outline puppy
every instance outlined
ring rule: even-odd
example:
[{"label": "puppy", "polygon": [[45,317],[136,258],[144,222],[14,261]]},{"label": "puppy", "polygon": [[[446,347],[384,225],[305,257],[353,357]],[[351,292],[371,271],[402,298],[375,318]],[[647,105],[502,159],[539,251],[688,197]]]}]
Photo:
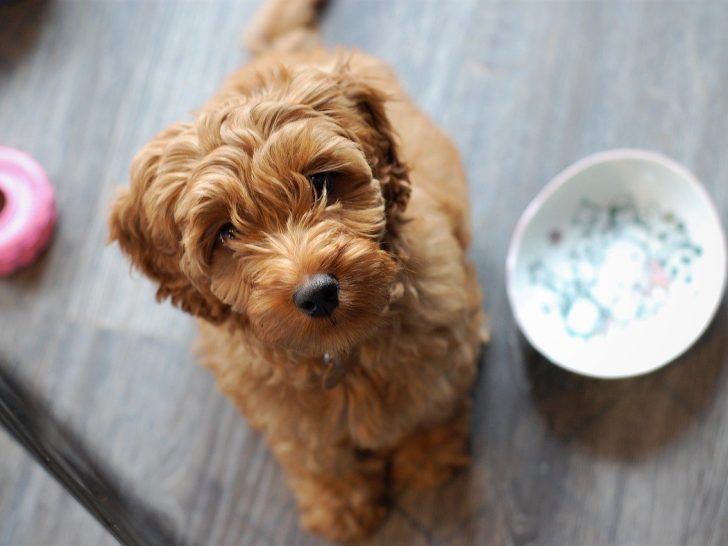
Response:
[{"label": "puppy", "polygon": [[220,389],[236,404],[254,428],[261,431],[285,471],[298,503],[302,527],[331,539],[349,542],[365,538],[385,518],[387,495],[404,487],[435,487],[467,462],[469,401],[482,335],[481,293],[466,251],[470,236],[467,187],[458,154],[450,140],[406,97],[390,70],[378,60],[357,51],[331,53],[317,45],[315,0],[274,0],[265,6],[250,37],[253,60],[233,75],[192,121],[173,124],[149,142],[132,161],[130,187],[117,197],[110,216],[110,235],[138,268],[158,284],[157,300],[167,299],[199,319],[201,361],[215,374]]}]

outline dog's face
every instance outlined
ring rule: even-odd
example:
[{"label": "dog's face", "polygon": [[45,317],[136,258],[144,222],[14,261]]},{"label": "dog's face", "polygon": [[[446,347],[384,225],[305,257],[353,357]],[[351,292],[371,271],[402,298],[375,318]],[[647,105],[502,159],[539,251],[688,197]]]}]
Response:
[{"label": "dog's face", "polygon": [[382,243],[395,236],[397,222],[409,196],[409,183],[384,112],[384,97],[370,86],[351,80],[342,69],[326,71],[311,68],[294,70],[280,68],[262,76],[260,90],[253,94],[233,93],[213,104],[191,124],[177,124],[158,136],[140,152],[133,163],[130,188],[115,201],[110,219],[111,235],[141,270],[159,283],[158,298],[169,297],[185,310],[214,322],[233,321],[249,329],[267,345],[315,354],[343,351],[377,331],[399,269],[397,259]]}]

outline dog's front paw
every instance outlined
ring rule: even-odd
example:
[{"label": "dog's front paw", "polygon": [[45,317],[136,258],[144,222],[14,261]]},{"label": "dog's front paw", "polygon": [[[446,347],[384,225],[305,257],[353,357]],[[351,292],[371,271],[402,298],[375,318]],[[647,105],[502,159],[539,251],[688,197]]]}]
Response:
[{"label": "dog's front paw", "polygon": [[355,478],[346,480],[330,481],[326,483],[309,483],[303,488],[297,486],[301,526],[311,532],[321,535],[329,540],[337,542],[354,543],[364,539],[380,526],[387,512],[381,493],[372,488],[371,484],[355,476]]},{"label": "dog's front paw", "polygon": [[464,410],[449,423],[418,432],[407,438],[396,448],[392,460],[392,481],[394,490],[413,489],[419,490],[436,487],[447,481],[454,473],[467,467],[470,463],[468,444],[467,410]]}]

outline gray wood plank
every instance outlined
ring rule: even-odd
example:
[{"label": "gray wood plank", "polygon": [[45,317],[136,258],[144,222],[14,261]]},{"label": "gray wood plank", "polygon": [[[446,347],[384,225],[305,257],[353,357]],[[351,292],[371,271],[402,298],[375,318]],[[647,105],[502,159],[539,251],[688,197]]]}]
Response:
[{"label": "gray wood plank", "polygon": [[[328,42],[364,48],[391,63],[417,102],[457,140],[469,173],[476,235],[471,255],[477,261],[493,331],[475,394],[474,466],[438,491],[398,498],[391,519],[370,544],[686,545],[716,546],[728,543],[728,387],[725,380],[727,311],[724,305],[715,324],[693,350],[671,366],[646,378],[613,382],[588,381],[557,370],[527,347],[514,326],[504,292],[504,259],[511,232],[521,210],[549,178],[582,155],[611,147],[636,146],[659,150],[688,165],[706,185],[727,218],[728,64],[728,3],[715,1],[333,0],[323,28]],[[312,545],[323,542],[298,530],[292,497],[261,439],[251,432],[190,354],[193,321],[167,306],[154,304],[152,286],[130,271],[116,248],[105,247],[105,214],[116,183],[124,183],[133,152],[166,123],[188,116],[245,56],[238,48],[239,33],[257,1],[26,0],[25,5],[41,6],[41,13],[0,11],[0,25],[22,30],[21,34],[0,33],[0,142],[28,150],[45,165],[58,189],[61,221],[54,245],[38,265],[0,284],[0,348],[63,421],[81,434],[102,460],[124,477],[126,486],[164,512],[183,536],[195,544]],[[0,434],[0,545],[111,544],[112,540],[4,435]]]}]

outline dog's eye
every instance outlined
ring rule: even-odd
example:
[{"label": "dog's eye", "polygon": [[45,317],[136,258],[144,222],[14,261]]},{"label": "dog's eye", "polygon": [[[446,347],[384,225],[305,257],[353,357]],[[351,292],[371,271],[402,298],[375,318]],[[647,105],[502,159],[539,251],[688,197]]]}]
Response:
[{"label": "dog's eye", "polygon": [[236,230],[234,226],[230,223],[226,223],[219,229],[216,240],[217,243],[223,245],[229,241],[236,238]]},{"label": "dog's eye", "polygon": [[325,190],[327,196],[330,197],[333,189],[333,173],[323,172],[309,175],[309,180],[314,190],[317,199],[323,195]]}]

